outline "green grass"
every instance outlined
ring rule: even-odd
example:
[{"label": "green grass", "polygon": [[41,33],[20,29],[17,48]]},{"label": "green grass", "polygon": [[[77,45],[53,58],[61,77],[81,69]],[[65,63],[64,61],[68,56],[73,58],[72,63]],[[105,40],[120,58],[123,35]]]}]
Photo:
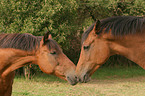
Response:
[{"label": "green grass", "polygon": [[130,78],[138,76],[145,76],[145,70],[140,67],[136,66],[132,66],[134,67],[128,67],[130,68],[125,67],[127,68],[122,67],[116,68],[108,68],[106,67],[100,68],[94,73],[96,74],[93,74],[92,78],[95,79],[117,79],[126,78]]},{"label": "green grass", "polygon": [[20,76],[16,76],[13,86],[13,91],[12,96],[145,96],[145,70],[144,70],[139,67],[133,67],[131,68],[101,68],[99,69],[93,74],[92,79],[90,82],[86,83],[78,84],[74,86],[69,85],[67,82],[60,79],[54,76],[44,74],[40,74],[36,76],[35,76],[30,80],[25,80],[25,78]]}]

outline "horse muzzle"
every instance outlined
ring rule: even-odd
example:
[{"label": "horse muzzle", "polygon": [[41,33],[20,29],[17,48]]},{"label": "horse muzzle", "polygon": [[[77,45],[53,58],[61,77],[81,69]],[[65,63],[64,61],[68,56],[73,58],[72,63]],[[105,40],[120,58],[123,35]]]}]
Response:
[{"label": "horse muzzle", "polygon": [[76,85],[78,82],[77,76],[67,76],[66,78],[68,82],[72,85]]},{"label": "horse muzzle", "polygon": [[91,79],[89,74],[87,72],[86,74],[81,76],[80,79],[78,76],[78,81],[81,83],[86,83],[90,81]]}]

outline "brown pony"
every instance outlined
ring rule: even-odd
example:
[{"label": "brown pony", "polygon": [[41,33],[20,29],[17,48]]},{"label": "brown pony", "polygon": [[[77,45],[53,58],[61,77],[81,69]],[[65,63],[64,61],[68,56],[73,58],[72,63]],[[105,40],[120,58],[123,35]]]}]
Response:
[{"label": "brown pony", "polygon": [[89,77],[104,63],[108,60],[108,58],[112,55],[118,54],[124,56],[129,59],[133,61],[143,68],[144,70],[145,68],[145,20],[143,17],[125,16],[118,16],[116,17],[112,17],[99,21],[99,20],[88,28],[83,34],[82,39],[82,44],[80,57],[77,65],[76,72],[77,75],[80,81],[81,82],[85,82],[89,81]]},{"label": "brown pony", "polygon": [[44,72],[48,74],[52,74],[57,76],[65,80],[69,80],[67,81],[72,85],[76,84],[77,82],[75,74],[75,66],[62,51],[61,49],[55,41],[50,38],[52,37],[48,34],[50,33],[48,31],[44,36],[40,37],[34,36],[30,34],[18,34],[20,33],[12,34],[1,34],[0,37],[0,81],[0,95],[3,96],[10,96],[12,92],[12,85],[14,77],[14,70],[15,70],[28,64],[30,64],[30,63],[39,65],[40,69]]}]

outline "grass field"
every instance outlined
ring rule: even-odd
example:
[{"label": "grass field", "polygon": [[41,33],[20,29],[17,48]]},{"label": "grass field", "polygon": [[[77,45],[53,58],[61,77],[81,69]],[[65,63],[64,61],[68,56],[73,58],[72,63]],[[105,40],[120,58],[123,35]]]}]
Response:
[{"label": "grass field", "polygon": [[74,86],[69,85],[67,82],[60,79],[54,76],[43,74],[35,76],[30,80],[25,80],[24,77],[18,76],[16,76],[14,82],[13,87],[13,91],[12,96],[145,96],[145,70],[139,67],[133,67],[131,68],[102,68],[98,69],[92,77],[92,79],[90,82],[81,84],[80,83]]}]

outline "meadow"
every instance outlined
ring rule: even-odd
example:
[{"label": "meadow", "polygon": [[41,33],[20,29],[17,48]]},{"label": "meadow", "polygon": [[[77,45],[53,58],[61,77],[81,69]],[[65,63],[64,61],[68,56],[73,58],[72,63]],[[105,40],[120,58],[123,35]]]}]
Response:
[{"label": "meadow", "polygon": [[27,80],[22,76],[16,76],[14,80],[12,96],[145,96],[145,70],[139,67],[128,67],[130,68],[124,67],[114,68],[110,68],[102,67],[104,68],[99,68],[93,75],[91,81],[87,83],[78,83],[77,85],[73,86],[69,85],[67,81],[62,80],[56,77],[51,75],[47,75],[43,73],[41,74],[35,75],[31,80]]}]

